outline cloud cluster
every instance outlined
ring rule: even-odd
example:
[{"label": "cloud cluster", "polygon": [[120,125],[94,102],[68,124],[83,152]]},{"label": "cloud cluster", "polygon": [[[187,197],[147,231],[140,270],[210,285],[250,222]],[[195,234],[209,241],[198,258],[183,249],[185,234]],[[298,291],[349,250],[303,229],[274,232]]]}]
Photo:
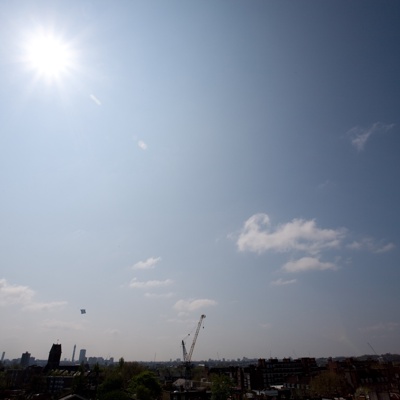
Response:
[{"label": "cloud cluster", "polygon": [[[322,257],[327,250],[340,249],[348,235],[347,230],[343,228],[333,229],[321,228],[317,226],[315,220],[295,219],[289,222],[276,226],[272,226],[269,216],[264,213],[256,213],[246,220],[236,240],[237,249],[241,252],[246,251],[261,254],[265,252],[272,252],[290,254],[290,259],[281,267],[281,271],[288,273],[299,273],[309,271],[317,271],[335,270],[339,267],[333,262],[323,261]],[[374,253],[382,253],[390,251],[395,247],[393,243],[378,243],[370,238],[365,238],[347,245],[351,249],[365,249]],[[297,282],[293,280],[286,280],[278,279],[270,284],[275,285],[287,285]]]},{"label": "cloud cluster", "polygon": [[[247,251],[253,252],[259,254],[269,251],[296,255],[300,253],[305,254],[300,258],[291,260],[282,266],[282,270],[289,273],[306,272],[304,271],[334,269],[338,268],[335,264],[321,261],[320,256],[324,250],[338,248],[346,234],[346,230],[342,228],[338,229],[324,229],[317,226],[315,220],[295,219],[287,223],[272,227],[269,216],[263,213],[259,213],[252,216],[245,222],[236,242],[238,250],[242,252]],[[291,283],[295,281],[287,281],[279,280],[272,283],[275,285],[281,285]]]},{"label": "cloud cluster", "polygon": [[[136,277],[134,277],[129,284],[129,287],[133,289],[145,289],[150,290],[153,292],[144,292],[144,297],[151,299],[168,299],[176,296],[173,292],[160,293],[154,292],[153,290],[170,286],[174,284],[173,280],[169,278],[161,280],[157,279],[149,280],[140,280]],[[180,317],[189,315],[191,313],[207,307],[214,306],[218,303],[215,300],[202,298],[204,299],[193,299],[187,300],[181,299],[175,302],[173,309],[177,312]],[[136,262],[131,268],[135,270],[146,271],[154,269],[157,264],[161,261],[161,257],[150,257],[145,260]]]},{"label": "cloud cluster", "polygon": [[384,133],[390,130],[394,127],[394,124],[386,124],[379,122],[377,122],[367,128],[362,128],[358,126],[354,127],[346,133],[350,136],[352,145],[359,151],[363,150],[367,142],[373,134],[374,135]]},{"label": "cloud cluster", "polygon": [[[169,286],[175,282],[173,280],[168,278],[163,280],[156,279],[150,280],[141,281],[136,277],[134,277],[129,284],[129,288],[140,289],[152,289]],[[150,270],[155,268],[157,264],[161,261],[161,257],[150,257],[145,260],[137,261],[132,267],[132,269],[137,270]],[[165,295],[146,293],[146,297],[162,297]]]},{"label": "cloud cluster", "polygon": [[323,249],[338,247],[345,234],[345,229],[324,229],[318,228],[314,220],[295,219],[288,223],[279,226],[275,229],[271,229],[269,216],[267,214],[259,213],[252,216],[246,221],[237,241],[238,251],[250,251],[258,253],[262,253],[266,251],[286,252],[291,251],[301,251],[313,254],[319,254]]},{"label": "cloud cluster", "polygon": [[36,293],[31,289],[27,286],[9,284],[5,278],[0,279],[0,306],[18,305],[22,307],[23,310],[36,311],[51,310],[64,306],[68,303],[64,301],[54,302],[50,302],[44,303],[35,301],[34,296],[35,298]]}]

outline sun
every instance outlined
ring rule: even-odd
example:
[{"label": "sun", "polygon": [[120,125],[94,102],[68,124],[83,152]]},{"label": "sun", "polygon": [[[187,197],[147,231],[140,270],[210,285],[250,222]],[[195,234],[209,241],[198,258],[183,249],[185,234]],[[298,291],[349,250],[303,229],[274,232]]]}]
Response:
[{"label": "sun", "polygon": [[69,74],[74,68],[75,61],[74,52],[70,44],[55,35],[51,33],[39,32],[41,33],[36,33],[27,40],[24,47],[25,56],[24,57],[24,62],[28,69],[34,72],[38,79],[41,78],[45,79],[48,83],[59,80],[64,76]]}]

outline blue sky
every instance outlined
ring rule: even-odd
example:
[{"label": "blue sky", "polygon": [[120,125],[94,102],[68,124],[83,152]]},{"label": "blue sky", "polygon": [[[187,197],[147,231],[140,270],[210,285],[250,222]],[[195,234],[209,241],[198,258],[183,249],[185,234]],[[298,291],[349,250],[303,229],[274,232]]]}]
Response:
[{"label": "blue sky", "polygon": [[181,340],[196,327],[201,314],[207,314],[192,359],[257,357],[350,356],[371,353],[369,342],[378,353],[399,352],[400,323],[398,310],[400,197],[399,176],[399,82],[400,4],[392,1],[173,1],[82,1],[3,1],[0,5],[0,182],[2,189],[0,213],[0,300],[1,316],[0,344],[8,359],[28,351],[38,358],[46,358],[52,343],[62,343],[64,358],[71,358],[74,344],[87,350],[87,355],[142,360],[167,360],[182,357]]}]

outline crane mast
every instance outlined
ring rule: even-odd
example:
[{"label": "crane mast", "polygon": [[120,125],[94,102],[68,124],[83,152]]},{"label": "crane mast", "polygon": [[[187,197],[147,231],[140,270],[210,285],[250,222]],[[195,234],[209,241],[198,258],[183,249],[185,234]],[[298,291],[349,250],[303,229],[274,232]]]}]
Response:
[{"label": "crane mast", "polygon": [[[199,321],[191,347],[189,353],[187,353],[185,358],[184,361],[186,362],[190,362],[191,360],[194,349],[199,332],[202,324],[203,319],[206,317],[204,314],[202,314]],[[186,351],[186,349],[184,343],[183,344],[184,354]]]},{"label": "crane mast", "polygon": [[186,349],[184,340],[182,340],[181,345],[182,343],[183,357],[183,361],[185,362],[187,358],[187,351]]},{"label": "crane mast", "polygon": [[188,390],[189,381],[191,378],[191,367],[192,369],[191,360],[192,356],[197,339],[203,320],[203,319],[207,317],[203,314],[202,314],[198,323],[196,331],[190,348],[189,353],[187,352],[184,340],[182,340],[183,359],[185,368],[185,389]]}]

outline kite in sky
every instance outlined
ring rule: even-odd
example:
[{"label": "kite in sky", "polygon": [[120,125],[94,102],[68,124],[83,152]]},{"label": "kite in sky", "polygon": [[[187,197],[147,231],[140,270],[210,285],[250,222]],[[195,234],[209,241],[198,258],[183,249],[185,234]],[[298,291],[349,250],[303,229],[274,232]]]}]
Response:
[{"label": "kite in sky", "polygon": [[81,311],[81,314],[86,314],[86,310],[84,309],[79,310]]}]

